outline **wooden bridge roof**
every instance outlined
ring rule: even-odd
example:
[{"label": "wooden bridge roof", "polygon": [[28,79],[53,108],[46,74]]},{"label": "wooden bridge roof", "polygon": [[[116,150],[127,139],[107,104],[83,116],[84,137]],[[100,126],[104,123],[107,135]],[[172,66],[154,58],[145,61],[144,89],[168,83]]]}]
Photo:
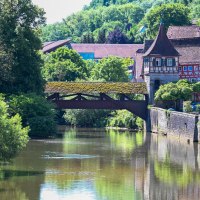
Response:
[{"label": "wooden bridge roof", "polygon": [[105,93],[110,94],[108,93],[135,94],[148,94],[146,83],[141,83],[121,82],[73,82],[48,82],[46,85],[45,89],[45,93],[60,93],[64,94],[79,93]]}]

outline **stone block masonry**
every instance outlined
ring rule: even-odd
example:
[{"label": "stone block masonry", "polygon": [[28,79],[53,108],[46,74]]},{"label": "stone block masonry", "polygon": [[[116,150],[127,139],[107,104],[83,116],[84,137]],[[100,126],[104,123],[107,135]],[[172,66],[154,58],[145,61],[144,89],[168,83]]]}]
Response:
[{"label": "stone block masonry", "polygon": [[181,140],[183,140],[196,141],[194,142],[200,141],[200,136],[199,138],[200,132],[200,116],[198,115],[174,111],[170,111],[163,109],[154,107],[149,110],[150,123],[151,127],[151,132],[165,134],[165,135],[174,136]]}]

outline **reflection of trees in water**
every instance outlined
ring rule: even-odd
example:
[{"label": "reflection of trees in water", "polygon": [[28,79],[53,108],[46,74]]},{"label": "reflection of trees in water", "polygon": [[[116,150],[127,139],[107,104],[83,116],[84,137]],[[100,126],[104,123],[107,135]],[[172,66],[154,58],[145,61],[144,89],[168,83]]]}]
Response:
[{"label": "reflection of trees in water", "polygon": [[[26,200],[39,199],[40,190],[40,186],[43,182],[43,176],[39,171],[38,173],[34,172],[29,172],[31,173],[20,171],[9,171],[11,172],[1,170],[0,190],[0,200]],[[10,173],[9,175],[7,174]]]},{"label": "reflection of trees in water", "polygon": [[179,187],[185,187],[191,183],[195,184],[199,184],[200,182],[200,172],[194,172],[189,168],[172,164],[167,158],[164,162],[161,162],[155,161],[154,166],[154,170],[156,178],[161,181],[170,185],[174,184],[178,186]]},{"label": "reflection of trees in water", "polygon": [[153,200],[169,199],[184,200],[188,199],[196,200],[200,200],[200,172],[198,166],[196,164],[197,160],[196,155],[198,153],[196,148],[191,143],[190,145],[181,143],[176,140],[159,136],[155,138],[155,134],[151,141],[150,155],[149,166],[149,183],[146,187],[146,189],[148,185],[148,199]]},{"label": "reflection of trees in water", "polygon": [[[70,129],[72,130],[67,131],[64,138],[63,153],[67,155],[71,154],[82,155],[97,155],[97,157],[90,159],[72,159],[69,161],[63,160],[59,160],[59,166],[56,168],[59,169],[59,173],[52,173],[46,174],[45,181],[46,182],[55,184],[57,188],[62,189],[66,189],[71,190],[75,182],[80,181],[87,181],[89,180],[93,182],[97,192],[100,197],[111,200],[112,199],[135,199],[139,200],[142,199],[141,194],[140,194],[134,190],[134,175],[133,170],[125,161],[121,160],[121,156],[124,157],[124,153],[128,158],[131,154],[133,150],[143,144],[143,133],[135,133],[131,134],[127,131],[122,133],[112,130],[107,132],[106,137],[97,139],[89,138],[82,138],[81,140],[77,137],[77,133],[74,129]],[[83,132],[83,135],[86,135],[86,132]],[[99,148],[105,151],[99,151]],[[56,162],[53,162],[53,163],[55,167]],[[81,133],[78,133],[80,137]],[[99,136],[103,134],[98,134]]]},{"label": "reflection of trees in water", "polygon": [[14,182],[10,182],[5,181],[1,182],[0,183],[0,199],[3,200],[29,200],[29,198],[27,197],[25,192],[21,190],[17,186]]},{"label": "reflection of trees in water", "polygon": [[100,199],[113,200],[123,200],[127,199],[128,200],[132,200],[136,199],[137,200],[141,200],[142,198],[142,194],[135,190],[134,175],[133,171],[134,170],[129,167],[125,166],[117,166],[119,167],[113,169],[109,166],[105,166],[101,171],[99,171],[98,175],[95,180],[95,186],[97,193],[100,197]]},{"label": "reflection of trees in water", "polygon": [[126,131],[124,132],[120,132],[115,130],[109,130],[108,133],[110,138],[111,144],[116,150],[119,150],[126,154],[127,153],[129,154],[133,152],[135,148],[140,146],[144,143],[143,136],[142,132],[139,132],[130,134],[130,132]]}]

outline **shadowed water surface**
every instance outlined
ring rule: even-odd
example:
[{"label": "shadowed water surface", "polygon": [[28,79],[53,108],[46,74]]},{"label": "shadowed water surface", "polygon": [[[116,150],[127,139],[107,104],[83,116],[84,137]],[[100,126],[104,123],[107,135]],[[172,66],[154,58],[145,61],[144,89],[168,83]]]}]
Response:
[{"label": "shadowed water surface", "polygon": [[30,141],[26,149],[9,165],[0,166],[0,200],[102,200],[190,200],[200,200],[200,193],[199,144],[183,144],[176,140],[154,135],[150,136],[142,133],[135,133],[111,131],[107,132],[103,131],[85,130],[84,131],[72,129],[65,131],[63,138],[47,140],[34,140]]}]

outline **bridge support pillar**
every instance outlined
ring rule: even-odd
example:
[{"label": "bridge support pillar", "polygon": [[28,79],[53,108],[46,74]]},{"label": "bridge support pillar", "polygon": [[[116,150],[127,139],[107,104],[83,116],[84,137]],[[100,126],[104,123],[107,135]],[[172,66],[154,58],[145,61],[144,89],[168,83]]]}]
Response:
[{"label": "bridge support pillar", "polygon": [[150,115],[150,111],[151,110],[147,109],[147,117],[145,121],[144,122],[144,131],[147,133],[151,133],[151,124]]}]

